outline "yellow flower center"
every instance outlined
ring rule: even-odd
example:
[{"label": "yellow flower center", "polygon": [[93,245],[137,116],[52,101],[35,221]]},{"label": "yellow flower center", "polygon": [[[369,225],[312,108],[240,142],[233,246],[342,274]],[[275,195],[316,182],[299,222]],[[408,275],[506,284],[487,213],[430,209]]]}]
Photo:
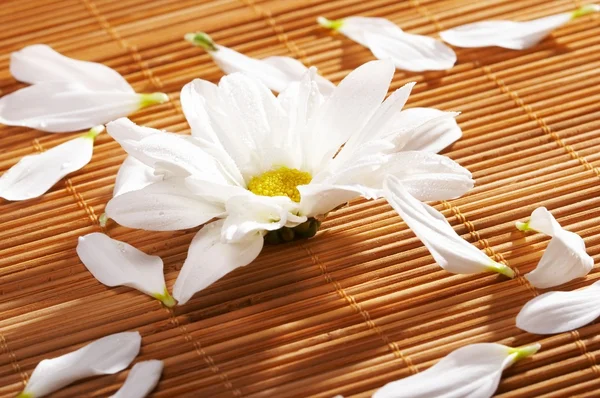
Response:
[{"label": "yellow flower center", "polygon": [[298,185],[304,185],[310,183],[312,177],[310,173],[284,167],[268,171],[258,176],[252,177],[248,184],[248,189],[256,195],[267,196],[286,196],[296,202],[300,202],[300,193],[297,188]]}]

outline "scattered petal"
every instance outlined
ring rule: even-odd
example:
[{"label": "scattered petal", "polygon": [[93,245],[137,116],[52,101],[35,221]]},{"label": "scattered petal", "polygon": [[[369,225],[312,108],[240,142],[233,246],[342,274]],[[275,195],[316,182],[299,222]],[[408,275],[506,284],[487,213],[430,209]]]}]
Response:
[{"label": "scattered petal", "polygon": [[554,30],[581,16],[600,11],[600,5],[584,5],[574,12],[563,13],[528,21],[521,22],[502,20],[485,21],[459,26],[455,28],[440,32],[440,37],[445,41],[455,46],[469,48],[495,46],[516,50],[527,49],[536,45]]},{"label": "scattered petal", "polygon": [[42,360],[36,367],[27,384],[25,389],[20,395],[21,397],[40,398],[83,378],[106,374],[114,374],[126,368],[138,354],[141,343],[141,335],[137,332],[124,332],[107,336],[93,342],[73,352],[51,359]]},{"label": "scattered petal", "polygon": [[185,304],[195,293],[204,289],[236,268],[247,265],[257,257],[262,249],[264,241],[261,233],[250,234],[242,241],[234,243],[221,243],[221,229],[224,221],[216,221],[205,226],[199,231],[191,242],[187,257],[178,276],[173,289],[173,295],[179,304]]},{"label": "scattered petal", "polygon": [[548,288],[559,285],[588,274],[594,266],[594,259],[586,253],[585,244],[582,238],[574,233],[563,229],[548,210],[544,206],[534,210],[529,221],[525,223],[518,223],[517,228],[523,231],[538,231],[552,237],[548,246],[536,268],[525,276],[534,287],[541,288]]},{"label": "scattered petal", "polygon": [[[307,71],[307,67],[297,60],[289,57],[277,56],[269,57],[262,60],[252,58],[231,49],[214,43],[210,36],[203,32],[187,33],[184,38],[194,45],[202,48],[206,50],[221,69],[227,74],[238,72],[243,72],[261,81],[270,89],[277,92],[281,92],[291,83],[301,80],[303,76]],[[335,86],[325,78],[318,76],[316,80],[322,93],[327,94],[331,92]]]},{"label": "scattered petal", "polygon": [[517,316],[516,321],[517,327],[530,333],[543,334],[555,334],[573,330],[581,327],[591,322],[600,316],[600,280],[591,285],[579,290],[564,292],[549,292],[536,297],[525,304]]},{"label": "scattered petal", "polygon": [[97,126],[79,137],[59,145],[39,154],[25,156],[14,166],[4,173],[0,178],[0,197],[13,201],[20,200],[25,200],[38,197],[45,193],[57,182],[67,175],[84,167],[92,159],[94,139],[105,127]]},{"label": "scattered petal", "polygon": [[103,64],[72,59],[62,55],[46,45],[40,44],[31,45],[11,54],[10,63],[10,72],[15,79],[31,84],[47,82],[67,82],[81,84],[90,90],[105,91],[109,90],[134,93],[134,91],[128,83],[119,73]]},{"label": "scattered petal", "polygon": [[405,32],[392,22],[383,18],[361,17],[350,17],[339,20],[330,21],[320,16],[317,20],[321,26],[338,31],[354,41],[370,49],[374,56],[379,59],[391,59],[397,69],[418,72],[432,70],[446,70],[452,68],[456,61],[456,55],[453,50],[440,41],[427,36],[411,34]]},{"label": "scattered petal", "polygon": [[136,363],[132,368],[123,386],[113,395],[109,398],[144,398],[155,388],[161,376],[163,368],[163,362],[159,360],[150,360]]},{"label": "scattered petal", "polygon": [[494,261],[459,236],[445,219],[443,215],[432,207],[420,202],[412,196],[399,179],[393,176],[389,176],[384,183],[384,194],[389,203],[398,213],[415,234],[429,250],[436,262],[447,271],[458,274],[469,274],[483,272],[498,272],[510,278],[514,277],[514,271],[505,265]]},{"label": "scattered petal", "polygon": [[71,132],[106,123],[118,118],[129,114],[145,106],[164,102],[169,99],[163,94],[138,94],[131,92],[90,90],[78,83],[60,82],[44,82],[24,88],[0,98],[0,123],[7,125],[28,127],[49,132]]},{"label": "scattered petal", "polygon": [[460,398],[464,397],[481,398],[490,398],[497,389],[503,370],[509,367],[517,361],[535,354],[542,346],[535,344],[519,348],[511,348],[497,343],[480,343],[464,346],[452,352],[433,366],[423,372],[389,383],[374,393],[373,398],[427,398],[431,397],[442,398]]},{"label": "scattered petal", "polygon": [[81,261],[97,280],[110,287],[123,285],[131,287],[160,300],[166,307],[171,307],[175,304],[166,287],[163,271],[163,262],[160,257],[148,255],[132,246],[126,243],[113,239],[102,233],[92,233],[87,235],[80,237],[76,250]]},{"label": "scattered petal", "polygon": [[189,190],[183,180],[171,179],[154,183],[140,190],[125,193],[111,199],[108,203],[105,210],[109,218],[124,226],[156,231],[168,231],[185,229],[195,227],[223,214],[225,209],[222,205],[210,203],[195,195]]}]

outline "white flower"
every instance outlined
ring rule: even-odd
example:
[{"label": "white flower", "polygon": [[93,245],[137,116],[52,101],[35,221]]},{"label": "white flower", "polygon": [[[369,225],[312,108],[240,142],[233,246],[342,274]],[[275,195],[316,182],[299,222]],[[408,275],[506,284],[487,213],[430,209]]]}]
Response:
[{"label": "white flower", "polygon": [[58,53],[48,46],[39,44],[26,47],[20,51],[11,54],[10,69],[11,73],[16,79],[33,85],[0,98],[0,124],[28,127],[50,132],[64,132],[75,131],[106,123],[129,114],[143,107],[167,101],[168,97],[164,93],[136,94],[133,89],[122,76],[112,69],[101,64],[71,59]]},{"label": "white flower", "polygon": [[530,333],[543,334],[554,334],[574,330],[591,322],[600,316],[600,280],[587,287],[579,290],[564,292],[549,292],[536,297],[525,304],[517,316],[516,321],[517,327]]},{"label": "white flower", "polygon": [[521,50],[529,48],[539,43],[554,30],[562,26],[572,20],[588,14],[600,11],[600,5],[586,5],[573,12],[563,13],[528,21],[521,22],[502,20],[482,21],[461,26],[440,32],[440,37],[448,43],[458,47],[466,48],[496,46],[516,50]]},{"label": "white flower", "polygon": [[440,41],[427,36],[406,33],[399,27],[392,22],[384,18],[362,17],[351,17],[335,20],[329,20],[320,16],[317,21],[321,26],[341,33],[352,40],[370,49],[374,56],[379,59],[388,59],[392,60],[397,69],[417,72],[433,70],[446,70],[452,68],[456,62],[457,58],[453,50]]},{"label": "white flower", "polygon": [[24,157],[0,177],[0,197],[13,201],[30,199],[38,197],[48,191],[54,184],[67,175],[82,168],[89,163],[92,157],[95,137],[104,130],[104,126],[96,126],[88,132],[39,154],[29,155]]},{"label": "white flower", "polygon": [[497,388],[503,371],[519,360],[535,354],[540,348],[539,343],[519,348],[511,348],[500,344],[490,343],[480,343],[464,346],[452,352],[426,371],[389,383],[374,393],[373,398],[467,398],[487,398],[492,396]]},{"label": "white flower", "polygon": [[146,361],[140,362],[133,366],[123,386],[113,395],[109,398],[144,398],[154,389],[160,379],[163,367],[163,362],[159,360],[150,360]]},{"label": "white flower", "polygon": [[[187,33],[184,38],[190,43],[207,51],[220,69],[227,74],[238,72],[242,72],[260,81],[273,91],[281,92],[291,83],[299,81],[307,71],[307,67],[297,60],[293,58],[282,56],[272,56],[262,59],[258,59],[252,58],[226,47],[214,43],[210,36],[203,32]],[[328,80],[316,74],[315,81],[319,87],[321,93],[326,95],[330,93],[335,86]]]},{"label": "white flower", "polygon": [[[439,200],[459,197],[474,185],[470,173],[448,158],[429,152],[447,145],[460,136],[460,130],[456,124],[447,120],[456,114],[421,110],[404,113],[401,109],[409,95],[412,84],[400,88],[382,103],[394,72],[393,65],[387,61],[372,61],[350,73],[328,98],[320,94],[313,68],[298,83],[293,83],[277,97],[259,81],[240,74],[225,75],[218,86],[197,79],[184,87],[181,94],[182,107],[192,129],[192,136],[182,136],[139,127],[124,118],[110,123],[107,128],[129,154],[153,169],[162,179],[143,188],[118,195],[108,202],[106,214],[124,226],[154,230],[177,230],[195,227],[218,217],[225,220],[202,228],[192,242],[187,259],[175,284],[174,297],[183,305],[195,292],[204,288],[234,269],[249,263],[259,254],[264,242],[286,241],[314,236],[320,224],[320,219],[330,211],[352,199],[362,196],[371,199],[382,197],[384,176],[395,174],[418,200]],[[426,137],[412,142],[415,132],[426,131]],[[142,132],[126,134],[128,130]],[[440,126],[431,126],[437,120]]]},{"label": "white flower", "polygon": [[76,250],[78,255],[82,262],[95,278],[104,284],[110,287],[122,285],[134,288],[159,300],[169,307],[176,304],[167,290],[163,273],[163,262],[160,257],[148,255],[132,246],[126,243],[112,239],[103,233],[92,233],[79,238]]},{"label": "white flower", "polygon": [[[511,278],[514,277],[514,271],[505,265],[494,261],[458,235],[440,212],[414,198],[409,191],[411,186],[405,186],[401,180],[394,176],[389,176],[384,183],[384,195],[389,203],[398,213],[415,234],[428,249],[437,263],[447,271],[458,274],[469,274],[483,272],[497,272]],[[440,184],[444,183],[443,179]]]},{"label": "white flower", "polygon": [[582,238],[574,233],[563,229],[548,210],[544,206],[534,210],[528,222],[515,224],[520,231],[536,231],[544,233],[552,238],[536,268],[525,276],[534,287],[541,288],[547,288],[559,285],[588,274],[593,267],[595,261],[586,253],[585,244]]},{"label": "white flower", "polygon": [[73,352],[51,359],[42,360],[36,367],[27,384],[25,390],[17,397],[24,398],[40,398],[81,379],[93,376],[116,373],[126,368],[138,354],[141,343],[141,335],[137,332],[123,332],[104,337]]}]

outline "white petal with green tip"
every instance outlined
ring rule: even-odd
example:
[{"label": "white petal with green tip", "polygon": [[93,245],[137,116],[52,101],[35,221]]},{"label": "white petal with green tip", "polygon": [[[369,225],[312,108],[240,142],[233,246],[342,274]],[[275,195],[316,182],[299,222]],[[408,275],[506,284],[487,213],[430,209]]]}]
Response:
[{"label": "white petal with green tip", "polygon": [[517,327],[530,333],[543,334],[555,334],[573,330],[581,327],[593,321],[600,316],[600,280],[591,285],[579,290],[560,292],[549,292],[536,297],[525,304],[517,316],[516,321]]},{"label": "white petal with green tip", "polygon": [[529,221],[525,223],[517,223],[517,228],[523,231],[538,231],[552,237],[550,242],[536,268],[525,276],[534,287],[541,288],[548,288],[557,286],[588,274],[594,266],[594,259],[586,253],[585,243],[579,235],[563,229],[550,212],[544,206],[534,210]]},{"label": "white petal with green tip", "polygon": [[448,43],[458,47],[470,48],[496,46],[516,50],[523,50],[534,46],[548,36],[552,31],[581,16],[600,11],[600,5],[586,5],[575,11],[553,15],[537,19],[521,22],[505,20],[494,20],[477,22],[460,26],[440,32],[440,37]]},{"label": "white petal with green tip", "polygon": [[46,192],[55,184],[65,176],[84,167],[92,159],[94,140],[95,136],[103,130],[104,126],[98,126],[83,135],[38,154],[30,155],[24,157],[0,177],[0,197],[13,201],[32,199],[40,196]]},{"label": "white petal with green tip", "polygon": [[163,368],[163,362],[159,360],[150,360],[148,361],[138,362],[132,367],[124,384],[111,398],[144,398],[155,388],[161,376]]},{"label": "white petal with green tip", "polygon": [[519,348],[511,348],[497,343],[480,343],[465,346],[455,350],[428,369],[422,372],[388,384],[375,392],[372,398],[490,398],[496,390],[503,371],[517,361],[534,354],[540,349],[540,345],[536,344]]},{"label": "white petal with green tip", "polygon": [[23,398],[39,398],[45,396],[81,379],[106,374],[114,374],[126,368],[139,353],[142,338],[138,332],[124,332],[107,336],[97,340],[73,352],[54,358],[41,361],[34,370],[24,390],[18,397]]},{"label": "white petal with green tip", "polygon": [[398,213],[415,234],[429,250],[436,262],[447,271],[458,274],[470,274],[482,272],[497,272],[509,277],[514,277],[514,271],[507,266],[496,262],[492,260],[482,252],[459,236],[447,221],[443,215],[432,207],[419,201],[413,197],[399,179],[393,176],[389,176],[384,183],[384,195],[390,204]]},{"label": "white petal with green tip", "polygon": [[[308,68],[299,61],[293,58],[281,56],[273,56],[262,59],[257,59],[249,57],[234,50],[214,43],[210,37],[206,33],[200,32],[195,33],[189,33],[185,35],[185,39],[196,46],[204,48],[211,56],[217,65],[227,74],[238,72],[242,72],[261,81],[270,89],[277,92],[281,92],[291,83],[301,80]],[[322,93],[327,94],[331,92],[335,86],[329,81],[321,76],[317,76],[316,80]]]},{"label": "white petal with green tip", "polygon": [[166,287],[163,271],[163,262],[160,257],[149,255],[126,243],[113,239],[102,233],[93,233],[80,237],[76,250],[81,261],[97,280],[110,287],[124,285],[138,290],[159,300],[170,307],[175,304]]},{"label": "white petal with green tip", "polygon": [[28,127],[48,132],[70,132],[89,128],[96,125],[108,123],[113,120],[127,115],[145,106],[168,101],[166,95],[158,93],[154,94],[138,94],[130,92],[91,90],[79,83],[63,82],[42,82],[19,90],[0,98],[0,124]]}]

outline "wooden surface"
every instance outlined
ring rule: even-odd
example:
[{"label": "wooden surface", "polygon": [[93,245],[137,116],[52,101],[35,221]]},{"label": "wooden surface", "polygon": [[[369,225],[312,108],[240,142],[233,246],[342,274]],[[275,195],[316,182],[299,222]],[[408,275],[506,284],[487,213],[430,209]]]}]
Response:
[{"label": "wooden surface", "polygon": [[[396,73],[392,90],[409,81],[418,81],[407,106],[426,106],[463,112],[458,119],[465,137],[444,152],[473,172],[477,187],[461,199],[435,204],[462,236],[519,273],[514,280],[491,274],[465,276],[449,274],[436,265],[424,247],[385,202],[356,202],[330,216],[319,235],[307,242],[267,248],[253,264],[235,272],[199,294],[187,304],[169,311],[152,299],[127,287],[111,289],[99,284],[83,266],[74,251],[78,236],[100,230],[98,219],[111,195],[116,174],[125,152],[105,133],[98,138],[92,163],[59,183],[40,199],[14,203],[0,201],[0,397],[14,397],[40,360],[60,355],[107,334],[136,329],[144,336],[139,360],[163,359],[166,369],[153,397],[333,397],[365,397],[387,382],[423,370],[454,349],[472,342],[496,342],[516,346],[539,341],[543,350],[506,371],[498,389],[498,397],[600,397],[600,323],[571,332],[545,337],[524,333],[515,327],[515,316],[524,303],[539,293],[522,276],[535,267],[548,240],[539,234],[523,235],[512,225],[542,204],[552,211],[562,225],[584,237],[590,256],[600,257],[600,17],[593,14],[569,24],[529,51],[513,51],[497,48],[458,50],[458,63],[450,72]],[[286,54],[314,66],[335,82],[372,57],[368,50],[338,35],[329,34],[314,22],[319,14],[332,19],[351,15],[386,16],[408,32],[436,36],[439,30],[479,20],[503,18],[525,20],[571,10],[583,4],[579,1],[513,0],[342,0],[338,1],[196,0],[3,0],[0,9],[0,94],[7,94],[21,87],[8,73],[9,53],[29,44],[45,43],[72,57],[100,62],[119,70],[138,92],[164,91],[171,97],[171,102],[142,110],[131,117],[138,124],[189,134],[178,100],[181,87],[195,77],[216,81],[223,75],[206,54],[181,39],[187,31],[205,30],[219,43],[255,57]],[[172,287],[195,230],[169,233],[135,231],[109,223],[106,233],[165,260],[167,285]],[[47,149],[74,136],[0,126],[0,174],[25,155]],[[94,378],[59,391],[52,397],[106,397],[122,384],[128,372]],[[563,290],[586,286],[600,276],[596,268],[585,278],[559,287]]]}]

